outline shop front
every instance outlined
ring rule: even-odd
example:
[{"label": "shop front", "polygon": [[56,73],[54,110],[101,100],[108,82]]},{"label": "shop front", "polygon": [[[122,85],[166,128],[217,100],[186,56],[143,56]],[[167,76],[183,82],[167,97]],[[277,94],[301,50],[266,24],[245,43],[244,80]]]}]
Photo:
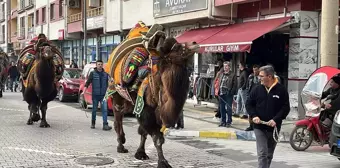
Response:
[{"label": "shop front", "polygon": [[195,75],[194,91],[196,98],[198,104],[206,104],[217,103],[214,95],[213,80],[214,79],[218,69],[216,65],[218,61],[230,61],[232,65],[232,70],[238,74],[238,64],[243,61],[251,71],[253,65],[265,65],[269,64],[273,65],[277,73],[281,78],[282,82],[287,86],[287,79],[288,69],[287,65],[288,61],[289,32],[290,30],[289,26],[296,21],[291,17],[283,17],[279,18],[241,23],[225,26],[220,26],[191,30],[185,32],[176,38],[179,42],[196,41],[200,46],[200,53],[197,53],[195,57],[194,70]]}]

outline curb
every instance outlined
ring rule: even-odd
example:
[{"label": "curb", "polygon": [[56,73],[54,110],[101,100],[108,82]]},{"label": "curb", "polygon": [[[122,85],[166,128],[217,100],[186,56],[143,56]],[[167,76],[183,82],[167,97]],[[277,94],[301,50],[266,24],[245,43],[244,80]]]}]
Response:
[{"label": "curb", "polygon": [[[254,131],[241,131],[237,130],[233,131],[192,131],[180,130],[166,129],[164,135],[170,137],[190,137],[209,138],[214,138],[232,140],[237,140],[252,141],[256,141],[256,137],[255,136]],[[279,137],[279,141],[282,142],[289,142],[290,134],[289,132],[281,132]]]}]

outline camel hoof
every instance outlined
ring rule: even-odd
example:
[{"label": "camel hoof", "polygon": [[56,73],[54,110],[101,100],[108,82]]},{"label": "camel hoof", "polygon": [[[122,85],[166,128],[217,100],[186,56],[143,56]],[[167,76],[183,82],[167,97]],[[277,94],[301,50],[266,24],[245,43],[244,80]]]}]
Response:
[{"label": "camel hoof", "polygon": [[27,122],[27,125],[33,125],[33,122],[30,118]]},{"label": "camel hoof", "polygon": [[32,119],[33,122],[38,122],[40,119],[40,115],[38,114],[33,114]]},{"label": "camel hoof", "polygon": [[172,167],[168,162],[167,160],[160,160],[162,161],[158,161],[158,165],[157,168],[172,168]]},{"label": "camel hoof", "polygon": [[45,121],[42,121],[40,124],[41,129],[42,128],[47,128],[51,126]]},{"label": "camel hoof", "polygon": [[117,152],[120,153],[128,153],[128,150],[122,145],[117,147]]},{"label": "camel hoof", "polygon": [[139,160],[148,160],[149,158],[147,154],[143,151],[137,151],[135,154],[135,158]]}]

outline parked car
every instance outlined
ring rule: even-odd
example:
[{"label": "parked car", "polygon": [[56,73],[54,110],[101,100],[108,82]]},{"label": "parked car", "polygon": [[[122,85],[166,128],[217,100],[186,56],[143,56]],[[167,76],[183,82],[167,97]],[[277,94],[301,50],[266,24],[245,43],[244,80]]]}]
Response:
[{"label": "parked car", "polygon": [[63,102],[69,99],[72,99],[77,100],[78,98],[78,94],[80,83],[81,71],[80,69],[72,68],[66,68],[64,71],[64,72],[61,79],[57,84],[58,92],[58,96],[60,101]]},{"label": "parked car", "polygon": [[[96,62],[92,62],[84,66],[81,77],[79,90],[78,92],[79,96],[78,101],[81,107],[86,108],[89,106],[92,106],[92,83],[87,89],[85,93],[84,90],[85,84],[91,72],[92,71],[93,71],[96,66]],[[110,97],[107,101],[108,103],[108,113],[111,114],[112,114],[112,101]],[[104,64],[104,68],[106,65],[107,64]],[[99,104],[99,109],[100,107],[100,102]]]}]

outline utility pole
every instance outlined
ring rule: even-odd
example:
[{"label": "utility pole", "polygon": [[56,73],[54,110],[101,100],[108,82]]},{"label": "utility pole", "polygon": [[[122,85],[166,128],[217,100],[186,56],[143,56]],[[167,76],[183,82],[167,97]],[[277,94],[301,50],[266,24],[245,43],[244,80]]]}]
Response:
[{"label": "utility pole", "polygon": [[339,0],[322,0],[321,22],[321,56],[320,54],[321,60],[321,66],[332,66],[338,68],[338,35],[339,29],[338,25],[339,5]]},{"label": "utility pole", "polygon": [[83,16],[83,22],[84,38],[84,50],[83,48],[84,54],[84,63],[86,66],[87,62],[87,5],[86,1],[88,0],[84,0],[84,7],[83,5],[84,10],[82,11],[84,11]]}]

